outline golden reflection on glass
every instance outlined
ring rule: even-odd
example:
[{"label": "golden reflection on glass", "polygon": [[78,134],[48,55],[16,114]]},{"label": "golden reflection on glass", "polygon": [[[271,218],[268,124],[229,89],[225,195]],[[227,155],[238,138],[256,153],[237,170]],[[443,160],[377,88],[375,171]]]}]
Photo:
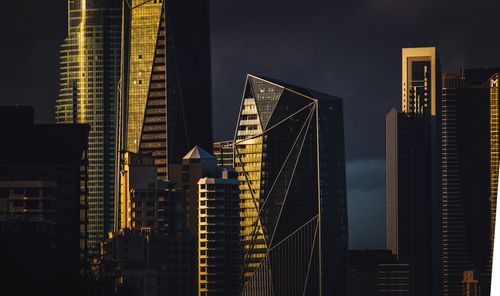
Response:
[{"label": "golden reflection on glass", "polygon": [[127,135],[127,150],[133,152],[138,152],[144,117],[155,51],[162,10],[162,4],[160,1],[138,0],[133,0],[132,4],[131,21],[129,65],[130,69],[129,76],[128,110]]}]

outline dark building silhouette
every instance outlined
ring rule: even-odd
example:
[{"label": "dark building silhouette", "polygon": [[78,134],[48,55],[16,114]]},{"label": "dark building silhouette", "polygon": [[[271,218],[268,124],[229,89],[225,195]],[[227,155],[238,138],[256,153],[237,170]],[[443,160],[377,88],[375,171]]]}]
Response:
[{"label": "dark building silhouette", "polygon": [[441,88],[439,60],[434,47],[426,48],[403,48],[402,53],[402,113],[393,108],[386,116],[386,183],[387,223],[387,247],[400,261],[409,263],[410,277],[410,295],[439,295],[440,269],[439,263],[440,229],[440,146],[440,126]]},{"label": "dark building silhouette", "polygon": [[78,292],[80,281],[80,272],[84,272],[87,250],[87,171],[88,161],[87,156],[89,127],[85,125],[69,125],[33,124],[33,111],[30,107],[18,106],[7,107],[1,106],[0,111],[0,136],[2,140],[0,147],[0,236],[2,241],[0,245],[2,280],[2,291],[15,291],[15,295],[32,295],[36,293],[42,295],[61,295],[74,294]]},{"label": "dark building silhouette", "polygon": [[347,244],[348,240],[347,223],[343,115],[342,99],[268,78],[248,74],[235,137],[235,168],[239,174],[240,187],[241,231],[243,250],[243,280],[242,295],[345,295],[347,286]]},{"label": "dark building silhouette", "polygon": [[[442,262],[444,295],[489,295],[491,280],[491,264],[498,172],[498,140],[498,77],[500,69],[463,69],[459,75],[443,75],[442,114],[442,224],[443,239],[442,244],[443,253]],[[462,294],[466,291],[479,294]]]},{"label": "dark building silhouette", "polygon": [[159,179],[157,167],[151,154],[136,154],[128,152],[124,154],[124,164],[121,173],[121,223],[119,231],[111,233],[103,245],[98,270],[99,277],[107,283],[115,283],[112,288],[128,285],[137,288],[144,296],[161,295],[192,295],[196,289],[195,281],[196,277],[196,255],[195,242],[186,225],[186,193],[172,182]]},{"label": "dark building silhouette", "polygon": [[409,265],[398,261],[395,254],[394,256],[390,250],[349,250],[349,283],[348,296],[409,296]]}]

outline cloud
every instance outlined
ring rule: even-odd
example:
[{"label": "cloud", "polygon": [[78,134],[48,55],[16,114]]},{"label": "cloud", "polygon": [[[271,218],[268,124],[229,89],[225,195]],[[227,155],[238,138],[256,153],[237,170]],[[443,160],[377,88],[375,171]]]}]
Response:
[{"label": "cloud", "polygon": [[349,225],[349,244],[351,249],[378,248],[385,248],[385,160],[380,158],[374,158],[372,159],[357,159],[347,162],[348,211]]}]

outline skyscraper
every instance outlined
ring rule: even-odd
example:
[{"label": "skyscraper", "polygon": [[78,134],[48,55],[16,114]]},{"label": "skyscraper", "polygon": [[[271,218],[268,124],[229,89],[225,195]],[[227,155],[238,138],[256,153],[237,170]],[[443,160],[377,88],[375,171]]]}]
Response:
[{"label": "skyscraper", "polygon": [[437,290],[439,273],[438,268],[439,215],[440,187],[440,136],[439,121],[441,101],[440,96],[440,66],[435,47],[426,48],[403,48],[402,53],[402,112],[392,109],[386,117],[386,158],[387,248],[397,255],[400,262],[409,263],[410,275],[410,295],[430,295]]},{"label": "skyscraper", "polygon": [[344,138],[342,99],[263,77],[248,75],[246,82],[235,138],[235,168],[239,174],[240,187],[241,227],[243,254],[242,295],[345,295],[347,278],[347,245],[348,239],[345,173]]},{"label": "skyscraper", "polygon": [[208,151],[212,151],[211,63],[208,1],[204,0],[189,1],[133,0],[124,2],[124,18],[121,96],[118,126],[120,137],[117,145],[119,149],[137,153],[149,152],[153,155],[160,179],[167,179],[170,165],[180,164],[184,155],[197,144]]},{"label": "skyscraper", "polygon": [[493,236],[496,202],[496,193],[498,173],[498,103],[498,87],[496,83],[500,69],[463,69],[459,75],[443,75],[442,113],[442,223],[443,239],[442,243],[443,253],[442,263],[443,275],[443,295],[463,295],[463,290],[480,291],[481,295],[489,295],[489,288],[491,280],[491,267]]},{"label": "skyscraper", "polygon": [[112,230],[114,219],[115,154],[115,137],[116,91],[120,74],[121,12],[121,0],[98,0],[94,1],[82,0],[68,0],[68,35],[61,47],[60,56],[60,93],[56,104],[55,119],[56,123],[85,123],[90,125],[89,145],[88,156],[89,161],[88,200],[88,226],[90,247],[89,252],[96,252],[99,239],[105,238],[108,231]]}]

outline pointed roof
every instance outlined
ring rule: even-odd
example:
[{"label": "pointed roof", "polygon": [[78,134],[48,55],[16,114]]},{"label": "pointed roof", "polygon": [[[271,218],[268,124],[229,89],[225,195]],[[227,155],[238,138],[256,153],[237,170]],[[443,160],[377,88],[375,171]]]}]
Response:
[{"label": "pointed roof", "polygon": [[206,151],[202,148],[197,145],[182,158],[184,159],[215,159],[215,156],[214,156]]}]

